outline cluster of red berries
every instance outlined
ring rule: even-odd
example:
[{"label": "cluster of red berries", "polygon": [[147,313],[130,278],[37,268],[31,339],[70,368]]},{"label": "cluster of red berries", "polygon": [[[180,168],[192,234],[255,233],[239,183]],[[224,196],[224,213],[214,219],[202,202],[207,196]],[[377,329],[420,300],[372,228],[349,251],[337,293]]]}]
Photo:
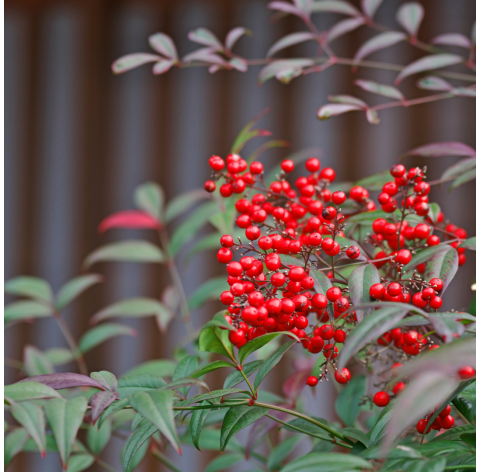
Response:
[{"label": "cluster of red berries", "polygon": [[[443,289],[443,283],[439,278],[426,282],[417,274],[408,280],[402,280],[403,266],[409,263],[415,250],[441,243],[440,237],[429,233],[439,229],[443,238],[453,236],[455,244],[466,237],[465,231],[449,224],[445,227],[442,213],[438,214],[436,223],[430,222],[428,199],[430,187],[424,180],[424,172],[418,168],[407,170],[400,164],[390,169],[395,181],[385,183],[378,200],[386,216],[373,221],[373,233],[366,242],[370,243],[372,255],[359,243],[346,245],[344,230],[351,215],[376,210],[376,205],[365,188],[354,186],[349,193],[351,214],[344,216],[340,207],[349,197],[341,190],[332,192],[327,188],[335,178],[334,169],[322,168],[318,158],[309,158],[305,166],[310,175],[297,178],[294,189],[285,177],[295,169],[291,160],[282,161],[280,175],[269,186],[264,182],[264,166],[259,162],[248,163],[238,155],[230,154],[225,161],[220,156],[212,156],[208,161],[213,171],[212,178],[204,184],[208,192],[216,191],[216,181],[223,180],[218,192],[224,197],[239,196],[235,204],[237,212],[236,225],[245,230],[246,244],[240,239],[236,243],[231,235],[222,235],[217,256],[219,262],[226,265],[230,289],[221,294],[220,301],[228,307],[227,319],[237,329],[228,335],[232,343],[239,348],[251,339],[274,331],[289,331],[299,338],[304,348],[313,353],[323,353],[325,358],[319,377],[308,377],[307,384],[313,386],[325,377],[329,365],[334,367],[338,351],[336,343],[343,344],[349,333],[349,327],[358,320],[352,308],[346,279],[335,269],[343,266],[337,263],[345,259],[357,260],[361,253],[379,268],[383,268],[386,274],[381,283],[372,285],[370,293],[374,300],[411,302],[416,306],[435,310],[442,306],[442,301],[437,293]],[[379,339],[386,344],[393,342],[408,354],[417,355],[427,342],[426,338],[413,331],[394,330]],[[337,285],[320,294],[316,275],[321,270]],[[334,373],[338,383],[347,383],[351,377],[348,368]],[[426,219],[412,228],[404,218],[408,214],[416,214]],[[398,206],[397,198],[401,199],[402,217],[392,215]],[[374,403],[382,404],[385,398],[379,394]],[[234,260],[234,251],[241,251],[240,260]],[[310,313],[315,313],[314,319],[309,320]],[[419,290],[411,295],[413,287]]]}]

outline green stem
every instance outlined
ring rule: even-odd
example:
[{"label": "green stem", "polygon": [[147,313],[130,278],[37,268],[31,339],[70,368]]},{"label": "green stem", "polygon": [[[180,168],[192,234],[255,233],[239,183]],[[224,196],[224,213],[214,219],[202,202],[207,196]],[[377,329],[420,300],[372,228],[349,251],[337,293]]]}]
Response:
[{"label": "green stem", "polygon": [[289,428],[308,435],[313,437],[319,439],[329,442],[333,442],[334,444],[339,445],[343,447],[351,449],[353,447],[352,446],[345,444],[339,443],[332,441],[327,441],[326,438],[304,430],[293,425],[287,423],[268,414],[266,416],[279,423],[284,425]]},{"label": "green stem", "polygon": [[173,410],[177,411],[190,410],[211,409],[223,408],[227,408],[233,406],[245,405],[249,403],[251,401],[249,400],[244,400],[246,401],[241,401],[233,403],[224,403],[213,405],[202,405],[183,407],[173,407]]},{"label": "green stem", "polygon": [[159,451],[157,450],[156,450],[152,452],[153,456],[155,457],[166,466],[171,470],[174,472],[183,472],[178,468],[171,462],[169,458]]},{"label": "green stem", "polygon": [[476,469],[476,465],[457,465],[453,466],[446,466],[445,465],[444,470],[450,470],[469,469]]},{"label": "green stem", "polygon": [[256,393],[254,389],[250,383],[247,377],[243,371],[244,370],[240,370],[241,375],[243,376],[251,391],[254,396]]},{"label": "green stem", "polygon": [[353,447],[354,443],[351,440],[347,438],[340,433],[321,423],[305,415],[292,410],[287,409],[282,407],[261,403],[255,401],[252,405],[257,406],[264,408],[271,409],[283,412],[300,418],[313,424],[326,431],[332,435],[337,437]]},{"label": "green stem", "polygon": [[61,331],[69,346],[71,352],[78,365],[81,374],[89,376],[89,372],[84,358],[80,350],[77,345],[75,340],[68,326],[61,316],[60,312],[56,311],[54,313],[54,317]]}]

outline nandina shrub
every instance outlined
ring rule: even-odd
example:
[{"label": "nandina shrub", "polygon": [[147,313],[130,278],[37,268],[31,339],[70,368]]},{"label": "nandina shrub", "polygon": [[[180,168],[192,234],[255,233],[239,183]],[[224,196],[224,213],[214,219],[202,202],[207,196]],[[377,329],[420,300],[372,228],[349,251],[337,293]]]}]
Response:
[{"label": "nandina shrub", "polygon": [[[209,465],[208,471],[225,470],[243,460],[262,470],[302,471],[339,470],[463,470],[475,468],[475,313],[443,310],[443,295],[458,270],[475,249],[475,239],[430,200],[431,187],[449,182],[452,189],[475,177],[475,150],[459,142],[431,143],[409,151],[409,155],[431,157],[452,155],[464,158],[446,170],[440,180],[429,181],[429,168],[406,168],[402,160],[382,172],[350,185],[336,180],[336,171],[304,152],[283,160],[269,173],[258,159],[263,150],[279,144],[265,143],[250,158],[242,157],[246,142],[269,133],[256,129],[256,118],[241,131],[227,157],[213,156],[207,161],[213,173],[202,191],[194,190],[165,203],[161,187],[150,182],[134,190],[135,210],[124,210],[109,216],[98,226],[101,233],[119,228],[144,229],[157,232],[159,244],[134,239],[101,246],[84,260],[84,269],[104,260],[164,264],[171,277],[159,298],[126,298],[99,311],[90,319],[93,326],[77,342],[61,313],[87,289],[103,280],[99,274],[84,274],[66,283],[55,296],[47,281],[33,277],[18,277],[6,282],[6,293],[26,298],[5,307],[6,325],[52,316],[64,334],[69,348],[53,348],[43,352],[28,345],[19,370],[22,380],[5,387],[5,400],[10,416],[5,443],[5,464],[21,451],[58,453],[65,470],[81,471],[96,463],[108,470],[114,470],[99,457],[113,435],[127,435],[121,458],[123,470],[135,470],[149,451],[170,470],[178,470],[166,455],[171,447],[180,453],[182,446],[226,451]],[[398,83],[408,75],[458,63],[473,68],[474,41],[460,34],[441,35],[426,45],[416,35],[424,11],[419,3],[402,4],[396,18],[408,33],[385,31],[362,45],[353,60],[337,58],[328,43],[363,24],[379,28],[372,20],[380,0],[363,0],[361,12],[348,2],[271,2],[270,8],[300,17],[311,31],[284,37],[271,48],[269,55],[301,41],[316,40],[327,56],[269,61],[260,74],[261,82],[274,76],[283,81],[339,63],[368,67],[362,58],[379,49],[405,40],[431,54],[399,70]],[[181,316],[192,343],[172,360],[153,360],[117,377],[108,371],[90,372],[83,355],[113,336],[134,334],[130,328],[112,318],[154,316],[163,332],[175,316]],[[251,63],[230,51],[245,30],[237,27],[223,44],[205,28],[191,32],[189,38],[209,47],[179,59],[171,38],[160,33],[149,38],[153,48],[163,56],[133,55],[117,60],[113,68],[118,73],[155,60],[154,73],[163,73],[173,66],[208,65],[211,72],[223,68],[244,71]],[[359,87],[397,100],[374,108],[354,97],[338,96],[318,111],[319,118],[362,109],[371,123],[378,123],[377,110],[475,93],[472,87],[455,87],[435,76],[421,79],[419,88],[444,92],[409,101],[395,87],[359,80]],[[208,281],[187,298],[175,263],[180,251],[208,221],[215,230],[192,245],[187,257],[214,247],[226,274]],[[302,389],[321,389],[328,379],[340,385],[336,407],[338,423],[311,416],[299,396]],[[289,350],[296,368],[279,393],[265,391],[262,383]],[[223,308],[197,333],[192,329],[191,310],[216,297]],[[318,32],[310,16],[326,10],[351,16],[323,32]],[[221,368],[226,375],[222,390],[211,390],[202,377]],[[458,45],[469,50],[468,58],[440,52],[439,45]],[[166,225],[195,206],[171,235]],[[436,71],[453,80],[471,80],[472,74]],[[236,440],[235,434],[250,425],[252,429],[246,444]],[[55,372],[74,360],[79,372]],[[299,456],[297,445],[301,438],[309,447]],[[266,451],[262,444],[268,438],[276,443]],[[304,171],[295,179],[290,175],[300,168]]]}]

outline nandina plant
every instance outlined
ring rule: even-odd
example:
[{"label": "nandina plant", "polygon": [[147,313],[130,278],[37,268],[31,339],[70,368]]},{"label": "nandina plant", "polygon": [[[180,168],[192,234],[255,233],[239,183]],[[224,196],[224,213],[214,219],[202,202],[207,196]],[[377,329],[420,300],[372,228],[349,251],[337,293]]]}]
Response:
[{"label": "nandina plant", "polygon": [[[84,271],[101,262],[125,261],[163,265],[171,280],[155,298],[138,297],[121,300],[96,312],[91,319],[91,328],[77,341],[63,317],[63,310],[92,286],[104,280],[100,274],[86,273],[66,283],[55,295],[47,281],[33,277],[17,277],[6,282],[6,293],[25,298],[5,308],[6,326],[53,316],[69,346],[42,350],[26,345],[23,360],[6,360],[18,373],[20,381],[4,387],[7,412],[5,464],[21,451],[58,454],[64,470],[81,471],[95,463],[107,470],[117,470],[102,459],[102,452],[109,442],[123,437],[122,470],[134,471],[149,452],[173,472],[179,470],[167,453],[187,447],[224,452],[209,464],[208,471],[224,470],[244,460],[253,468],[283,472],[335,470],[430,471],[475,469],[475,313],[443,310],[443,296],[458,270],[475,249],[475,239],[430,200],[431,186],[449,184],[451,190],[475,177],[475,150],[460,142],[431,143],[409,151],[405,155],[429,157],[456,156],[463,158],[446,170],[440,180],[430,182],[428,168],[405,168],[403,160],[382,172],[352,184],[335,181],[336,173],[310,153],[298,152],[267,172],[259,159],[265,149],[286,143],[270,140],[247,158],[243,148],[250,139],[270,134],[255,127],[259,116],[244,127],[225,159],[213,155],[208,161],[213,174],[203,190],[194,190],[166,203],[161,188],[151,181],[134,190],[135,210],[122,210],[105,218],[99,225],[100,233],[124,227],[156,232],[159,243],[134,239],[104,245],[85,258]],[[396,18],[407,32],[384,31],[363,45],[353,59],[336,57],[329,44],[338,37],[362,25],[382,29],[373,19],[380,0],[363,0],[362,12],[346,1],[272,2],[270,8],[300,17],[310,30],[279,39],[267,56],[302,41],[317,41],[321,53],[316,59],[266,59],[259,79],[277,78],[286,82],[297,76],[320,71],[335,64],[392,69],[400,73],[396,83],[417,72],[432,71],[439,75],[421,79],[419,87],[444,93],[407,101],[397,88],[360,80],[359,87],[397,100],[374,108],[354,97],[337,96],[317,114],[322,118],[352,110],[364,110],[369,121],[376,124],[378,109],[475,94],[473,87],[454,87],[441,78],[471,81],[474,75],[436,70],[455,63],[473,69],[475,40],[456,33],[437,36],[428,45],[416,35],[424,13],[421,5],[412,1],[401,6]],[[90,372],[84,355],[114,336],[136,334],[129,327],[112,319],[154,316],[162,333],[176,315],[182,317],[188,335],[170,359],[154,359],[117,377],[109,371]],[[179,60],[172,39],[160,33],[150,38],[150,44],[163,56],[135,55],[115,61],[114,70],[119,73],[154,60],[154,73],[163,73],[173,66],[208,65],[211,72],[224,68],[244,71],[252,62],[231,53],[233,45],[246,31],[239,27],[229,34],[224,45],[206,29],[195,30],[188,37],[208,47]],[[214,249],[227,274],[204,282],[193,294],[186,294],[176,263],[183,255],[186,262],[198,252]],[[340,421],[332,422],[310,415],[310,404],[299,397],[302,389],[321,389],[328,379],[340,388],[335,407]],[[403,41],[431,54],[405,67],[362,61],[372,51]],[[200,331],[193,328],[191,311],[213,298],[223,307]],[[277,365],[287,366],[290,361],[295,368],[280,392],[265,391],[263,382]],[[317,30],[311,16],[326,11],[350,16],[323,32]],[[211,390],[203,376],[218,370],[226,376],[222,390]],[[439,45],[463,47],[469,51],[467,58],[439,51]],[[167,225],[188,211],[188,217],[171,233]],[[234,435],[250,425],[250,435],[244,443]],[[207,223],[212,231],[198,240],[195,235]],[[305,174],[295,179],[290,177],[300,166]],[[300,455],[298,445],[301,439],[305,444]]]}]

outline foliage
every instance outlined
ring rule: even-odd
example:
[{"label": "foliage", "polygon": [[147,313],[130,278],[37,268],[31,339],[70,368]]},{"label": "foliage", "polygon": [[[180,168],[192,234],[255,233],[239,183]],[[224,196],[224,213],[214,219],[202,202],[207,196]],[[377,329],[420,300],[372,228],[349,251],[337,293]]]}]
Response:
[{"label": "foliage", "polygon": [[[135,210],[123,210],[106,217],[98,227],[100,233],[121,228],[141,229],[154,233],[158,241],[130,240],[103,245],[84,259],[84,272],[99,262],[125,261],[161,265],[171,277],[157,299],[136,297],[118,300],[90,316],[92,327],[76,341],[64,317],[64,311],[104,276],[87,272],[67,282],[55,295],[47,281],[28,275],[6,281],[5,293],[20,298],[5,307],[5,327],[46,317],[55,319],[69,346],[43,350],[26,345],[23,360],[15,363],[23,380],[4,387],[6,409],[5,466],[20,452],[57,453],[65,471],[82,471],[96,463],[107,470],[114,470],[100,458],[113,436],[126,437],[121,460],[124,471],[135,470],[149,452],[173,472],[178,470],[165,453],[170,448],[180,453],[183,447],[225,452],[210,463],[206,471],[224,470],[246,459],[254,468],[273,471],[374,470],[466,470],[475,468],[475,316],[462,312],[442,312],[442,296],[468,254],[476,249],[476,240],[447,220],[438,205],[427,198],[431,186],[449,182],[452,190],[475,177],[475,150],[460,142],[431,143],[409,151],[405,155],[430,157],[455,156],[461,158],[444,172],[440,181],[426,182],[426,169],[405,169],[402,164],[353,184],[335,184],[351,192],[331,194],[328,188],[335,176],[334,169],[322,169],[310,150],[295,153],[267,174],[257,160],[267,148],[287,146],[284,141],[269,140],[244,160],[239,155],[248,141],[271,134],[255,127],[262,114],[249,122],[235,139],[226,163],[216,155],[209,161],[213,170],[207,190],[193,190],[166,202],[162,188],[150,181],[134,189]],[[270,47],[266,59],[246,59],[232,52],[235,43],[250,31],[235,27],[222,42],[205,27],[189,32],[189,40],[204,46],[180,59],[173,40],[163,33],[152,34],[148,42],[157,54],[140,53],[122,57],[112,65],[117,74],[153,61],[153,74],[163,74],[173,67],[207,66],[212,73],[225,68],[242,72],[260,63],[259,83],[275,78],[286,84],[296,77],[338,65],[392,70],[398,74],[393,86],[357,78],[357,87],[394,101],[372,106],[358,98],[345,95],[329,96],[330,103],[319,108],[320,120],[349,111],[364,111],[370,124],[379,122],[378,110],[461,96],[475,97],[475,85],[459,86],[445,80],[474,82],[474,73],[439,70],[455,65],[474,70],[475,37],[456,33],[441,34],[425,44],[417,35],[425,11],[417,1],[402,4],[395,17],[403,31],[392,31],[373,20],[383,0],[361,0],[361,10],[344,0],[324,1],[271,1],[276,18],[291,15],[299,18],[309,30],[289,34]],[[117,377],[108,371],[90,372],[83,356],[113,337],[137,335],[121,319],[153,317],[162,333],[176,316],[183,320],[187,334],[174,359],[155,359]],[[186,294],[177,266],[201,252],[219,248],[218,260],[229,264],[233,247],[244,254],[239,275],[232,275],[210,279],[190,295]],[[331,422],[310,415],[299,395],[306,382],[313,387],[322,379],[336,380],[341,388],[335,406],[340,421]],[[386,64],[365,59],[370,55],[404,41],[425,55],[408,65]],[[364,25],[376,32],[351,58],[339,58],[330,47],[336,39]],[[283,386],[283,397],[262,388],[273,369],[288,357],[294,359],[295,369]],[[197,332],[192,326],[192,310],[219,296],[226,306]],[[253,319],[245,309],[256,307],[251,293],[261,293],[263,305],[280,295],[294,306],[285,320],[259,304]],[[320,48],[318,57],[271,58],[281,50],[310,40]],[[407,77],[428,72],[416,82],[420,89],[438,93],[408,100],[398,87]],[[323,31],[316,29],[314,17],[327,12],[347,17]],[[224,388],[211,391],[204,375],[221,369],[225,376]],[[291,187],[287,175],[306,159],[307,179]],[[273,242],[270,248],[255,247],[262,231]],[[250,426],[250,433],[245,445],[236,438],[238,432]],[[279,266],[265,268],[268,255],[279,255]],[[315,347],[314,338],[330,342],[330,349]],[[443,50],[447,47],[462,48],[468,57]],[[75,361],[78,372],[57,372]],[[280,274],[288,278],[274,288],[272,277]],[[255,259],[262,264],[259,273],[249,273]],[[302,439],[307,453],[299,456],[296,447]],[[295,280],[291,269],[302,269],[302,279]],[[357,365],[363,372],[351,377],[349,369]],[[268,439],[276,438],[267,455],[264,446]],[[201,239],[197,236],[204,227],[209,233]],[[341,295],[332,298],[333,288]]]}]

